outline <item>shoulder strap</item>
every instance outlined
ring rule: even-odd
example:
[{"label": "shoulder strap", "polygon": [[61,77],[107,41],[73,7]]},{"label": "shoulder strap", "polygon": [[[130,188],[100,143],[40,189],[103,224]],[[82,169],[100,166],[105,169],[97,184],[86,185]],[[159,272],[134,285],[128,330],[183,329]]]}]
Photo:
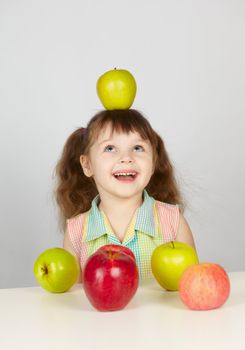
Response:
[{"label": "shoulder strap", "polygon": [[82,245],[82,239],[85,217],[84,213],[82,213],[72,218],[67,220],[67,229],[69,238],[72,246],[77,256],[80,257]]},{"label": "shoulder strap", "polygon": [[160,225],[162,229],[163,237],[164,242],[174,241],[176,239],[179,222],[179,207],[176,205],[168,204],[163,202],[157,201],[157,206],[159,218]]}]

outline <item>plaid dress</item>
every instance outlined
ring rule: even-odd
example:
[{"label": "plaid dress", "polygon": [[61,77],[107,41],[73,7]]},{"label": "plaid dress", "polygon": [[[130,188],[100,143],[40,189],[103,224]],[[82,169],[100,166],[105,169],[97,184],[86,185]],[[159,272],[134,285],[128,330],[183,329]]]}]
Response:
[{"label": "plaid dress", "polygon": [[173,205],[158,201],[151,197],[145,189],[143,193],[144,199],[142,205],[137,209],[128,226],[122,243],[115,234],[108,219],[104,213],[98,209],[97,203],[99,199],[99,195],[96,196],[92,202],[90,210],[67,220],[67,230],[69,239],[72,247],[75,252],[80,264],[82,270],[87,258],[103,245],[110,244],[115,244],[122,245],[132,250],[135,255],[137,264],[139,269],[140,280],[152,278],[151,263],[151,256],[154,249],[159,245],[176,239],[179,220],[179,206]]}]

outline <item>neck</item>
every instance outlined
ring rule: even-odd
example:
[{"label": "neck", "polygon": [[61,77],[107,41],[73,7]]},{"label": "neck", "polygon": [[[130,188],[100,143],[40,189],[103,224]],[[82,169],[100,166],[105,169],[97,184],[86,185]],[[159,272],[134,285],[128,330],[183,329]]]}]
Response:
[{"label": "neck", "polygon": [[108,215],[109,214],[115,216],[120,216],[126,213],[132,213],[139,207],[140,207],[143,201],[143,193],[141,192],[132,197],[128,198],[123,198],[111,196],[106,194],[102,195],[100,195],[100,201],[98,205],[98,208]]}]

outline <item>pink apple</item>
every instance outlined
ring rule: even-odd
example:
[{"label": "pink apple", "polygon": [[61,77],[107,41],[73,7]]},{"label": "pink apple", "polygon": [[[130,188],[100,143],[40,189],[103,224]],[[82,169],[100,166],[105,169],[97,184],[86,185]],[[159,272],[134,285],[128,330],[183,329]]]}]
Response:
[{"label": "pink apple", "polygon": [[83,280],[85,293],[92,305],[99,311],[113,311],[123,309],[133,297],[137,290],[139,282],[139,275],[137,266],[135,260],[129,255],[112,247],[105,249],[99,249],[87,259],[83,271]]},{"label": "pink apple", "polygon": [[179,291],[180,297],[184,304],[191,309],[196,310],[208,310],[217,308],[222,306],[225,302],[229,296],[230,290],[230,283],[228,275],[224,269],[220,265],[212,263],[201,263],[189,266],[183,273],[179,283]]},{"label": "pink apple", "polygon": [[105,245],[99,248],[98,250],[110,251],[112,249],[116,252],[121,252],[126,254],[130,256],[135,260],[135,256],[131,249],[128,248],[124,246],[113,244],[107,244],[109,245]]}]

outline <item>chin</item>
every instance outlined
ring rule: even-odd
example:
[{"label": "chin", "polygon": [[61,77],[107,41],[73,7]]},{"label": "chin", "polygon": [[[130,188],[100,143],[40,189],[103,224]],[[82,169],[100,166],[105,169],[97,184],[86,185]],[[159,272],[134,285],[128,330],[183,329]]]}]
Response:
[{"label": "chin", "polygon": [[124,188],[126,189],[122,189],[120,190],[118,189],[113,192],[114,195],[125,199],[127,198],[131,198],[132,197],[143,193],[144,188],[136,189]]}]

